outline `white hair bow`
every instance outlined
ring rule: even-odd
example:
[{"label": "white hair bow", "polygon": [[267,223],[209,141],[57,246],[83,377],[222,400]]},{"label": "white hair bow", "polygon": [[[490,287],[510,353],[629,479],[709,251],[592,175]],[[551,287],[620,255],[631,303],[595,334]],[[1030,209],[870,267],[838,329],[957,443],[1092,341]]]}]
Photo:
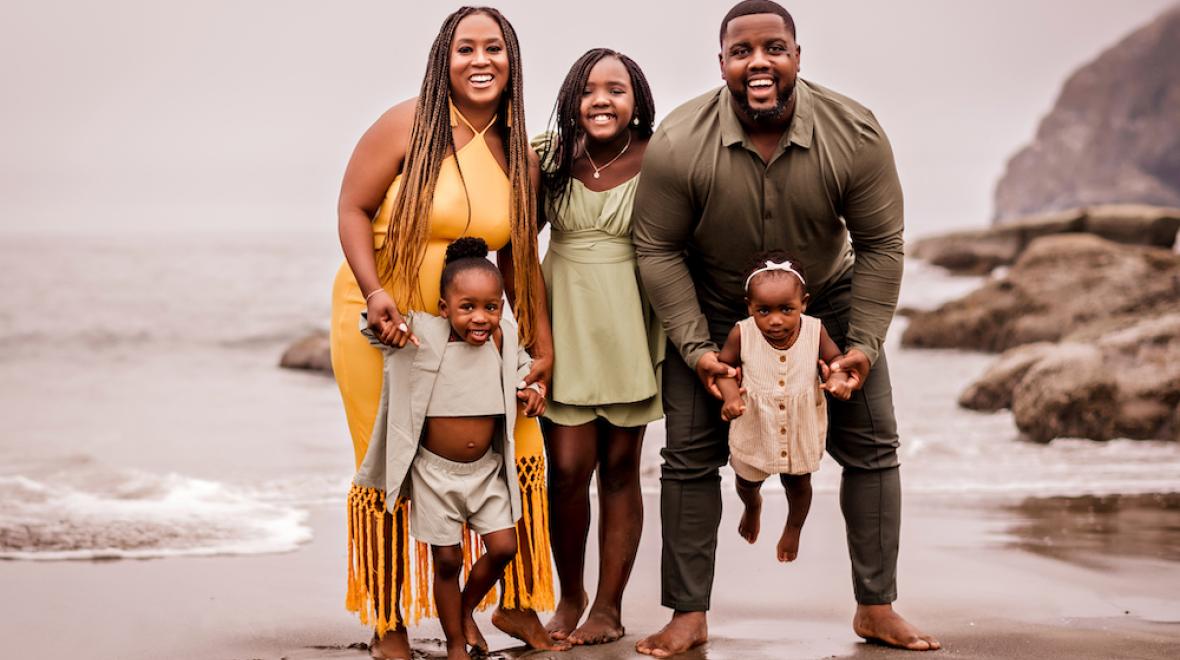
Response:
[{"label": "white hair bow", "polygon": [[761,273],[771,271],[784,271],[793,274],[800,282],[805,288],[806,283],[799,271],[794,268],[791,260],[785,260],[781,262],[775,262],[767,259],[764,265],[754,270],[746,279],[744,289],[748,291],[749,284],[754,277]]}]

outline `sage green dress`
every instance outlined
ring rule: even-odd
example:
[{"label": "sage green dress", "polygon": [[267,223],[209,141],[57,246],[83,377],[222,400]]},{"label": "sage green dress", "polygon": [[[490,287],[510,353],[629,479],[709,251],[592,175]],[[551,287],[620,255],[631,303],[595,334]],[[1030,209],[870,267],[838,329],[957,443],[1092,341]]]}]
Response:
[{"label": "sage green dress", "polygon": [[[573,178],[566,199],[559,204],[546,200],[546,216],[551,226],[550,244],[542,265],[547,288],[554,346],[554,370],[545,417],[558,425],[575,426],[601,418],[618,427],[636,427],[661,419],[663,413],[659,392],[659,371],[664,355],[665,338],[642,290],[631,238],[631,213],[639,175],[611,189],[595,193]],[[546,163],[547,135],[535,139],[534,146]]]}]

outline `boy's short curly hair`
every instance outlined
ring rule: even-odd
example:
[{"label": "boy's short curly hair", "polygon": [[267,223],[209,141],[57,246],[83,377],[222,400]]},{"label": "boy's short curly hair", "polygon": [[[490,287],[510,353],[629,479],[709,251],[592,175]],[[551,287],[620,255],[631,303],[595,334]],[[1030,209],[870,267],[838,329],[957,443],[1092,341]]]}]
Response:
[{"label": "boy's short curly hair", "polygon": [[[764,267],[767,261],[778,263],[789,261],[792,268],[798,273],[804,284],[807,282],[807,276],[800,261],[787,251],[775,249],[759,252],[752,257],[743,275],[745,281],[750,282],[750,278],[754,272]],[[761,276],[793,276],[784,271],[770,271],[759,274]]]}]

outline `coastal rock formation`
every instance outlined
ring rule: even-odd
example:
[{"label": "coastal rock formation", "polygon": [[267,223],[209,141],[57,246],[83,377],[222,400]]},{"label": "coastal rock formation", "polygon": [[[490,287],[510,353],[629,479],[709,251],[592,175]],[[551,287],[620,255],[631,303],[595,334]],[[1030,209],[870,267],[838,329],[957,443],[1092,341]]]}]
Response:
[{"label": "coastal rock formation", "polygon": [[1146,315],[1155,315],[1180,310],[1180,255],[1157,248],[1122,245],[1088,234],[1065,234],[1034,239],[1005,276],[988,281],[978,290],[931,311],[914,312],[901,340],[904,346],[930,348],[957,348],[997,352],[1038,341],[1057,342],[1075,332],[1091,338],[1134,323]]},{"label": "coastal rock formation", "polygon": [[995,191],[995,222],[999,223],[1030,214],[1098,204],[1130,202],[1173,207],[1180,206],[1180,88],[1180,66],[1176,66],[1180,41],[1180,6],[1176,6],[1132,34],[1074,73],[1066,82],[1055,105],[1040,124],[1033,142],[1012,157]]},{"label": "coastal rock formation", "polygon": [[1056,437],[1080,437],[1103,440],[1119,437],[1180,440],[1180,311],[1147,318],[1123,328],[1106,333],[1094,340],[1083,342],[1080,334],[1058,344],[1038,342],[1009,350],[959,398],[960,405],[974,410],[1012,409],[1018,429],[1032,440],[1046,442]]},{"label": "coastal rock formation", "polygon": [[919,239],[910,248],[911,255],[959,274],[982,275],[999,266],[1012,265],[1034,239],[1049,235],[1084,232],[1121,243],[1173,248],[1180,230],[1180,209],[1129,204],[1097,206],[1024,217],[1011,222],[985,229],[956,232]]},{"label": "coastal rock formation", "polygon": [[285,368],[312,370],[332,374],[332,369],[330,357],[328,332],[318,331],[295,342],[285,350],[280,359],[279,366]]},{"label": "coastal rock formation", "polygon": [[1180,255],[1159,248],[1125,245],[1087,234],[1063,234],[1035,239],[1003,277],[992,279],[977,290],[934,311],[914,312],[901,341],[908,346],[1004,351],[992,367],[964,391],[958,402],[965,408],[989,411],[1010,407],[1020,432],[1032,440],[1046,442],[1056,437],[1180,439],[1180,259]]}]

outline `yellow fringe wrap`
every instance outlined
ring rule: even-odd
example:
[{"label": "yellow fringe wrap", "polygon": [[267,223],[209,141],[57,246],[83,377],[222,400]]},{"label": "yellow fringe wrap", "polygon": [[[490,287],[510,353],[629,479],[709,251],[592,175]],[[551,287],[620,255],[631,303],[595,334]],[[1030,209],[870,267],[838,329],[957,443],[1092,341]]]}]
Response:
[{"label": "yellow fringe wrap", "polygon": [[[352,485],[347,498],[348,540],[346,609],[358,614],[360,621],[382,635],[389,630],[415,624],[423,617],[436,617],[432,589],[433,572],[429,545],[411,540],[409,533],[409,501],[399,498],[392,513],[386,510],[386,497],[383,490]],[[505,609],[552,610],[555,604],[549,533],[548,505],[545,490],[545,466],[543,454],[517,457],[517,472],[521,491],[522,517],[518,525],[518,553],[506,569],[499,596]],[[484,549],[476,533],[464,530],[464,580]],[[492,590],[477,607],[482,611],[496,604],[497,594]]]}]

